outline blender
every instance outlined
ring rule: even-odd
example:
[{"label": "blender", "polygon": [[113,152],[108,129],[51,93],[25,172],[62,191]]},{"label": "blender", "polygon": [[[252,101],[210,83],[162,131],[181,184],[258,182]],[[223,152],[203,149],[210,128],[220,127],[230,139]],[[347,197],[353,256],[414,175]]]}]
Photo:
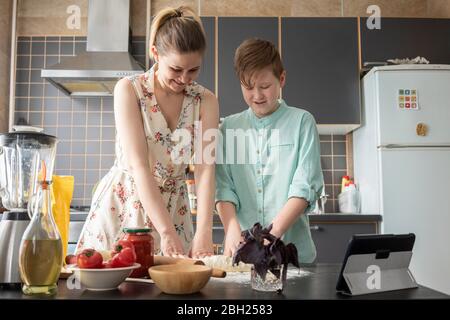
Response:
[{"label": "blender", "polygon": [[38,175],[41,169],[42,163],[45,163],[47,176],[51,177],[52,175],[56,151],[57,137],[35,132],[12,132],[0,134],[0,195],[3,205],[8,211],[4,212],[0,225],[0,286],[20,286],[21,282],[19,270],[19,253],[22,237],[30,221],[28,210],[30,198],[38,192]]}]

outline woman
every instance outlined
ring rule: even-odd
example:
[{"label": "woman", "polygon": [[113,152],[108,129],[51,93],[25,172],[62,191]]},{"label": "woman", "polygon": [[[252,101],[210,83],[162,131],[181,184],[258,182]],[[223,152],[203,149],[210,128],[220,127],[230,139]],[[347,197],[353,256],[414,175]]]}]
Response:
[{"label": "woman", "polygon": [[[151,57],[154,62],[153,67],[143,74],[122,79],[117,83],[114,93],[114,107],[117,132],[116,141],[116,160],[114,166],[99,184],[93,197],[92,205],[77,246],[77,251],[89,247],[107,251],[123,236],[123,227],[145,226],[150,228],[155,241],[155,252],[170,256],[190,255],[197,258],[213,254],[212,233],[212,214],[214,207],[215,173],[213,164],[198,163],[195,167],[195,179],[198,192],[197,219],[197,229],[194,237],[184,175],[195,146],[204,147],[207,143],[194,143],[194,133],[201,127],[200,132],[212,128],[217,128],[219,115],[217,99],[211,92],[194,81],[198,76],[206,44],[203,28],[200,20],[190,8],[180,7],[176,9],[168,8],[158,13],[152,24],[150,42]],[[186,144],[179,143],[180,138],[186,138],[186,132],[189,138]]]}]

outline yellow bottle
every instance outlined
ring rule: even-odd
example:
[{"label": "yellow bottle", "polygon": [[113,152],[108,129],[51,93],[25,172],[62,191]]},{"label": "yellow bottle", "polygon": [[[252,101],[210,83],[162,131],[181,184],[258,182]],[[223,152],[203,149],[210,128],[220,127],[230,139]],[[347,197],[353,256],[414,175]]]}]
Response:
[{"label": "yellow bottle", "polygon": [[341,192],[341,193],[344,192],[344,191],[346,184],[350,182],[350,177],[346,175],[342,177]]}]

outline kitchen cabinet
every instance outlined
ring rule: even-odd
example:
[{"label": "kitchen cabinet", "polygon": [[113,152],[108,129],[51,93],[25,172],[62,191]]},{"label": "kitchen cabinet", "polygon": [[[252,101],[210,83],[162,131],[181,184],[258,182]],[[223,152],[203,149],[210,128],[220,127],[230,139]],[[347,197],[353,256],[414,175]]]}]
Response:
[{"label": "kitchen cabinet", "polygon": [[357,18],[305,18],[287,17],[281,19],[281,53],[284,65],[287,73],[285,86],[281,93],[287,104],[307,110],[312,114],[319,125],[345,125],[354,128],[360,125],[361,109],[360,110],[358,43],[358,24]]},{"label": "kitchen cabinet", "polygon": [[218,17],[218,92],[220,111],[220,116],[223,117],[246,110],[248,107],[243,99],[239,80],[236,75],[234,68],[234,55],[237,48],[245,39],[258,37],[270,41],[276,45],[278,44],[278,18],[273,17]]},{"label": "kitchen cabinet", "polygon": [[200,17],[205,31],[206,39],[206,51],[202,62],[201,71],[197,80],[196,81],[200,84],[208,89],[215,94],[215,17]]},{"label": "kitchen cabinet", "polygon": [[360,28],[361,34],[361,45],[362,63],[367,62],[386,62],[387,59],[400,58],[414,58],[418,56],[424,57],[433,64],[450,64],[450,19],[410,18],[381,18],[381,29],[369,29],[367,26],[367,18],[361,18]]},{"label": "kitchen cabinet", "polygon": [[378,220],[381,216],[375,216],[372,221],[363,215],[364,220],[344,220],[314,221],[314,218],[310,219],[310,226],[311,234],[317,250],[317,255],[315,263],[342,263],[345,255],[348,244],[353,234],[375,234],[379,232]]}]

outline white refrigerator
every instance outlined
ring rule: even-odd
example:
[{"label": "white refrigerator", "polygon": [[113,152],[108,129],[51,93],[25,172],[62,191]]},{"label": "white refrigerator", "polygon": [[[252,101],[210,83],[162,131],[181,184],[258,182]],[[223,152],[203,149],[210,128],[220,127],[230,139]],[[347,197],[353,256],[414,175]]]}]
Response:
[{"label": "white refrigerator", "polygon": [[416,238],[410,269],[419,284],[445,293],[450,295],[450,65],[401,65],[374,68],[363,77],[361,85],[362,93],[362,126],[353,132],[354,170],[355,181],[361,193],[361,213],[369,213],[382,214],[381,233],[414,233]]}]

